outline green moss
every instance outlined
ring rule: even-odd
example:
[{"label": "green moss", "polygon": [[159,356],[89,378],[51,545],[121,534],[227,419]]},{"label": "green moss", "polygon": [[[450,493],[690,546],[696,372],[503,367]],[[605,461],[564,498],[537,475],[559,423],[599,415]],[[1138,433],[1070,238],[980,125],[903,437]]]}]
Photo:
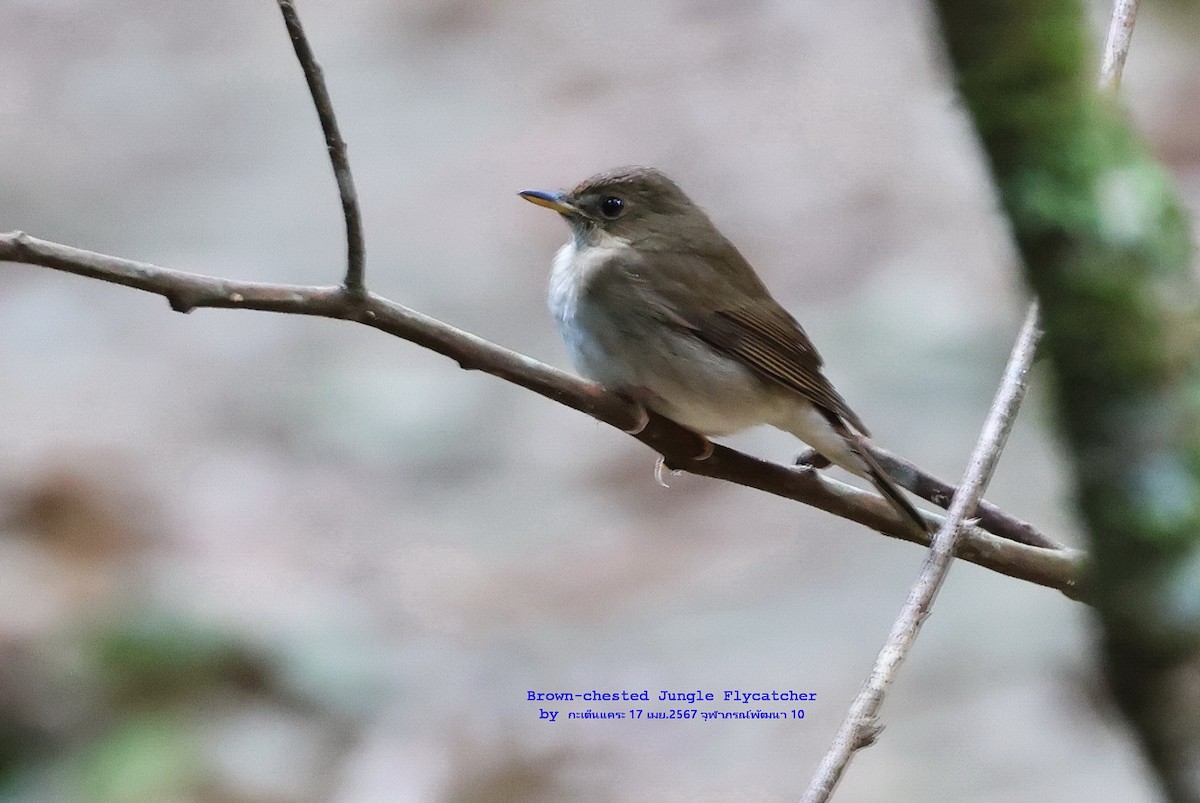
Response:
[{"label": "green moss", "polygon": [[1131,129],[1118,105],[1097,90],[1096,71],[1081,5],[1073,0],[938,0],[937,5],[963,97],[977,127],[1031,284],[1041,303],[1046,338],[1044,346],[1054,377],[1058,416],[1074,466],[1079,504],[1092,541],[1087,586],[1103,622],[1110,681],[1170,792],[1187,783],[1187,763],[1174,756],[1200,747],[1200,712],[1172,710],[1171,680],[1175,667],[1200,665],[1200,297],[1191,267],[1192,249],[1186,216],[1166,174]]}]

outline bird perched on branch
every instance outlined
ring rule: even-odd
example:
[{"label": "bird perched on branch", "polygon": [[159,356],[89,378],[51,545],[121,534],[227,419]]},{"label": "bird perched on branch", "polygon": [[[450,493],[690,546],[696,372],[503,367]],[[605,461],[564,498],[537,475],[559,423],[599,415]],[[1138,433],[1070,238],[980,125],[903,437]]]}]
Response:
[{"label": "bird perched on branch", "polygon": [[869,430],[822,373],[822,359],[801,326],[773,298],[746,259],[669,177],[654,168],[632,167],[612,170],[590,177],[569,191],[523,190],[522,198],[560,213],[571,229],[571,240],[556,254],[550,280],[549,305],[576,368],[584,375],[703,435],[724,435],[765,423],[792,433],[835,464],[871,481],[899,512],[925,533],[925,521],[870,453],[866,440]]}]

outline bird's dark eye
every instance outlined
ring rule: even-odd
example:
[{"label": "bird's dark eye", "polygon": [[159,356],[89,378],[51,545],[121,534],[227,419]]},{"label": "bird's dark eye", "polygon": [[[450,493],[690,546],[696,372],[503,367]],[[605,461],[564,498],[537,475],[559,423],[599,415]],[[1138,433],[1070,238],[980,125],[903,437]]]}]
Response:
[{"label": "bird's dark eye", "polygon": [[599,207],[602,215],[606,218],[611,219],[615,219],[621,215],[624,211],[625,203],[621,198],[613,196],[609,196],[602,199]]}]

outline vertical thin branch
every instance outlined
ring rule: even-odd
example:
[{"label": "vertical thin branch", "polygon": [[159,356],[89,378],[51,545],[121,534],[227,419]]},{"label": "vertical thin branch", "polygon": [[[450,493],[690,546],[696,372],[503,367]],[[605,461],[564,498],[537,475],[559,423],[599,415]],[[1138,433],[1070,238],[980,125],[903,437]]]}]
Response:
[{"label": "vertical thin branch", "polygon": [[[975,508],[992,473],[1024,395],[1026,376],[1034,358],[1041,333],[1038,304],[1034,302],[1029,308],[1006,368],[1004,377],[970,461],[966,475],[933,542],[921,572],[879,655],[868,679],[850,707],[804,796],[804,803],[823,803],[830,798],[854,752],[873,743],[880,729],[875,719],[887,690],[911,647],[951,566],[954,547],[965,520]],[[1105,45],[1099,82],[1101,90],[1115,92],[1120,82],[1136,18],[1138,0],[1115,0]]]},{"label": "vertical thin branch", "polygon": [[347,154],[346,144],[341,135],[322,71],[309,44],[292,0],[277,0],[298,60],[302,67],[321,124],[333,170],[338,186],[346,226],[347,242],[347,266],[343,284],[346,291],[355,296],[362,296],[365,292],[364,278],[365,252],[361,218],[356,192]]},{"label": "vertical thin branch", "polygon": [[819,803],[828,799],[855,751],[871,744],[880,730],[875,717],[886,692],[913,643],[948,573],[956,542],[966,520],[979,501],[997,463],[1025,392],[1028,372],[1034,358],[1039,337],[1038,310],[1035,302],[1030,307],[1006,368],[1003,379],[967,468],[946,518],[936,534],[919,576],[877,659],[871,674],[855,699],[830,748],[813,778],[804,798],[805,803]]},{"label": "vertical thin branch", "polygon": [[1115,93],[1119,87],[1134,28],[1139,0],[1116,0],[1107,34],[1101,69],[1100,82],[1101,89]]}]

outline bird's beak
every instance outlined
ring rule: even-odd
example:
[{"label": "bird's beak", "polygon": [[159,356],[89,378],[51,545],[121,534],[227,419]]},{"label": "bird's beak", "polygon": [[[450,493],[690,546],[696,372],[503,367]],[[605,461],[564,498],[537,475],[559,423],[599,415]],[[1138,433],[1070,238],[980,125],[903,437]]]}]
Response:
[{"label": "bird's beak", "polygon": [[564,215],[570,215],[577,216],[582,214],[578,208],[566,200],[568,194],[561,191],[549,192],[537,190],[522,190],[518,194],[527,201],[552,210]]}]

